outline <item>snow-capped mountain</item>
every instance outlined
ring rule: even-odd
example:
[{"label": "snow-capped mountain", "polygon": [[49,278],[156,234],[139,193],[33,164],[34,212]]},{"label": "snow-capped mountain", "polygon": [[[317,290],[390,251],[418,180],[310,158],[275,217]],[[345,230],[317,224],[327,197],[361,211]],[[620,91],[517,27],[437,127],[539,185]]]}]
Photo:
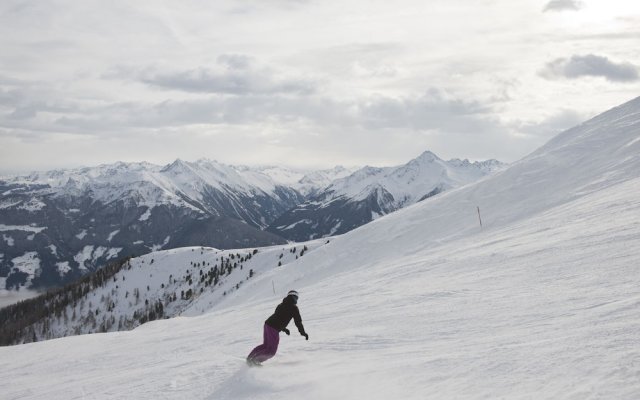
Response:
[{"label": "snow-capped mountain", "polygon": [[[263,271],[208,307],[217,290],[207,286],[192,306],[198,317],[154,321],[129,332],[88,335],[0,348],[0,381],[12,383],[3,388],[5,398],[83,398],[254,399],[293,398],[318,399],[531,398],[558,399],[606,398],[635,399],[640,391],[638,368],[640,281],[640,97],[561,134],[526,158],[477,182],[412,205],[338,237],[297,259],[279,249],[290,261]],[[278,354],[261,368],[247,368],[243,358],[261,341],[263,322],[290,288],[300,291],[299,305],[309,340],[281,334]],[[153,274],[155,264],[145,261],[130,268],[142,277]],[[210,254],[201,262],[211,262],[222,255]],[[477,209],[482,211],[483,228],[479,225]]]},{"label": "snow-capped mountain", "polygon": [[503,163],[493,160],[472,163],[467,160],[455,160],[444,161],[431,152],[427,151],[402,166],[384,168],[364,167],[343,178],[336,180],[324,190],[279,217],[269,226],[268,230],[291,240],[301,241],[344,233],[396,210],[426,199],[446,190],[468,184],[504,167]]},{"label": "snow-capped mountain", "polygon": [[[57,197],[77,197],[89,195],[94,201],[106,204],[119,200],[123,200],[152,209],[158,205],[170,205],[189,208],[201,213],[216,216],[226,216],[242,220],[253,226],[260,227],[266,226],[268,220],[301,199],[300,195],[286,185],[279,182],[261,171],[227,165],[208,160],[199,160],[195,162],[186,162],[179,159],[168,165],[160,166],[147,163],[118,163],[71,170],[58,170],[7,179],[2,182],[7,188],[3,194],[5,198],[15,192],[32,188],[34,195],[53,195]],[[9,198],[4,200],[9,205]]]},{"label": "snow-capped mountain", "polygon": [[335,168],[327,170],[322,170],[309,173],[304,176],[295,183],[294,188],[304,195],[308,198],[312,198],[319,192],[332,184],[336,180],[347,177],[359,169],[355,167],[350,168],[346,168],[342,166],[336,166]]},{"label": "snow-capped mountain", "polygon": [[275,177],[257,169],[230,166],[207,160],[192,162],[177,160],[169,165],[159,166],[147,163],[118,163],[89,168],[50,171],[6,178],[0,182],[0,288],[16,288],[22,286],[46,287],[70,282],[112,260],[131,255],[137,255],[160,249],[191,245],[214,246],[218,248],[234,248],[284,243],[283,238],[260,230],[282,213],[304,200],[301,194]]},{"label": "snow-capped mountain", "polygon": [[[164,167],[148,163],[119,163],[67,170],[56,170],[0,179],[0,290],[6,288],[58,286],[70,282],[110,261],[127,256],[144,254],[155,250],[195,245],[208,246],[225,249],[267,245],[286,242],[277,230],[270,232],[263,230],[277,218],[339,179],[349,176],[356,168],[337,167],[329,170],[307,171],[275,166],[248,167],[228,165],[205,159],[189,162],[178,159]],[[323,237],[327,232],[323,225],[317,233],[311,232],[307,236]],[[361,183],[355,180],[342,183],[343,190]],[[328,232],[342,234],[345,229]]]}]

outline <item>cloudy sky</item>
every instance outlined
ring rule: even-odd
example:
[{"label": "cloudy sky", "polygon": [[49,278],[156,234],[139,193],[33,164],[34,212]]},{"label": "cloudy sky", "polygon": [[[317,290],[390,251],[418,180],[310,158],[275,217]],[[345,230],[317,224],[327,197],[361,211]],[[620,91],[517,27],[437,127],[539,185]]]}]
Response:
[{"label": "cloudy sky", "polygon": [[188,160],[207,158],[235,164],[280,164],[310,168],[344,165],[390,165],[403,163],[427,149],[445,158],[496,159],[512,162],[534,150],[558,132],[610,108],[640,95],[640,2],[625,0],[366,0],[231,0],[201,1],[3,0],[0,4],[0,173],[128,161],[170,162],[176,158]]}]

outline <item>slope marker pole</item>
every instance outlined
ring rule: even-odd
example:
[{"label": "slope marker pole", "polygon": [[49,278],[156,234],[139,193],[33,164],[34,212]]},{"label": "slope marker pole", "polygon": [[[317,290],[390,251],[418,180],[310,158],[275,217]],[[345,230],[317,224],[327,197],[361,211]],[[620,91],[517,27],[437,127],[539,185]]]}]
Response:
[{"label": "slope marker pole", "polygon": [[275,289],[275,285],[273,279],[272,282],[273,292],[274,296],[276,294]]},{"label": "slope marker pole", "polygon": [[477,209],[479,220],[480,226],[482,230],[483,227],[481,217],[480,209],[478,205],[477,208]]}]

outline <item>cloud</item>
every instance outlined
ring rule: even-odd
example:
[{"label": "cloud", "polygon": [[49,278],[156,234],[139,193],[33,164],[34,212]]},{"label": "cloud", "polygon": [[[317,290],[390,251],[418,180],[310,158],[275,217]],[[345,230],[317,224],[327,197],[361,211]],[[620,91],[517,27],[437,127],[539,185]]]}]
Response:
[{"label": "cloud", "polygon": [[[74,106],[71,102],[59,99],[60,96],[56,96],[48,85],[42,82],[29,82],[16,79],[12,79],[0,76],[0,124],[11,121],[27,121],[36,118],[39,113],[60,113],[73,112]],[[4,115],[6,121],[1,118],[3,110],[7,111]],[[1,87],[5,85],[8,89]]]},{"label": "cloud", "polygon": [[378,95],[345,101],[321,96],[294,97],[281,95],[271,96],[252,94],[240,96],[211,96],[199,99],[171,100],[150,104],[120,103],[107,106],[103,109],[95,109],[90,113],[96,116],[63,116],[54,121],[54,125],[73,131],[111,131],[115,129],[176,127],[194,125],[248,125],[268,122],[283,124],[305,122],[314,125],[335,128],[337,133],[350,128],[362,128],[370,130],[401,129],[419,131],[436,131],[475,134],[496,128],[498,123],[487,117],[493,112],[490,108],[476,101],[460,99],[441,90],[433,88],[418,96],[393,97]]},{"label": "cloud", "polygon": [[570,10],[575,11],[579,10],[585,6],[581,1],[575,0],[551,0],[547,4],[543,10],[543,12],[552,11],[561,11]]},{"label": "cloud", "polygon": [[304,6],[311,4],[314,0],[246,0],[240,1],[233,2],[233,6],[227,11],[231,14],[247,14],[263,12],[265,8],[289,10],[295,11]]},{"label": "cloud", "polygon": [[[564,35],[561,37],[555,36],[550,38],[550,40],[563,40],[572,41],[579,40],[583,41],[600,40],[636,40],[640,39],[640,31],[621,31],[619,32],[593,33],[582,33],[578,34]],[[638,25],[640,25],[640,18],[638,21]]]},{"label": "cloud", "polygon": [[[228,162],[273,162],[274,153],[290,162],[323,164],[328,162],[373,163],[388,165],[404,159],[417,148],[433,150],[443,157],[460,157],[483,158],[488,154],[505,160],[505,155],[498,152],[495,144],[509,142],[509,131],[492,115],[495,110],[480,101],[453,94],[443,89],[432,88],[420,94],[357,96],[346,100],[320,92],[310,96],[293,96],[285,94],[266,95],[262,94],[228,95],[210,94],[163,101],[135,101],[104,104],[80,103],[77,108],[38,113],[32,118],[3,120],[0,126],[0,145],[11,142],[14,149],[45,148],[44,143],[60,152],[66,142],[78,153],[66,149],[75,162],[86,163],[81,156],[92,148],[102,148],[97,157],[106,162],[116,153],[118,158],[155,160],[159,157],[168,158],[224,157]],[[56,159],[43,156],[41,162],[56,163]],[[20,159],[12,159],[10,163],[20,163]],[[221,153],[215,153],[220,148],[227,149]]]},{"label": "cloud", "polygon": [[260,65],[252,58],[244,55],[232,54],[225,54],[218,57],[217,61],[213,67],[201,67],[187,70],[167,72],[159,72],[151,68],[140,70],[133,70],[126,68],[119,68],[103,76],[109,78],[133,79],[154,87],[164,89],[195,93],[209,93],[238,95],[273,94],[285,94],[308,95],[316,91],[316,82],[309,79],[288,76],[285,72],[277,71],[272,68]]},{"label": "cloud", "polygon": [[360,62],[356,62],[352,64],[351,69],[354,76],[361,78],[392,78],[397,77],[399,73],[398,68],[392,65],[385,64],[381,64],[369,66]]},{"label": "cloud", "polygon": [[[106,138],[125,137],[147,133],[160,134],[177,130],[226,131],[230,136],[235,131],[253,130],[259,132],[266,126],[294,136],[313,131],[322,132],[323,140],[336,145],[346,141],[345,132],[365,132],[383,142],[389,142],[390,132],[399,131],[405,135],[418,134],[433,134],[465,136],[478,136],[493,132],[505,132],[505,127],[493,116],[494,110],[482,102],[457,96],[441,89],[432,88],[420,94],[408,94],[403,96],[363,95],[348,99],[340,98],[319,92],[312,95],[297,96],[284,93],[266,94],[262,93],[235,95],[206,94],[202,96],[151,102],[135,101],[104,103],[89,102],[59,104],[49,100],[60,96],[55,93],[31,93],[19,91],[0,91],[0,107],[4,101],[6,112],[3,119],[0,111],[0,127],[5,128],[1,136],[23,138],[26,131],[45,139],[52,134],[71,134],[80,137]],[[37,97],[46,101],[33,101]]]},{"label": "cloud", "polygon": [[252,65],[254,61],[251,57],[245,55],[235,54],[224,54],[219,56],[217,60],[219,64],[225,65],[229,68],[241,70],[244,69],[248,69]]},{"label": "cloud", "polygon": [[484,114],[490,113],[490,109],[476,101],[460,99],[432,87],[421,95],[396,98],[385,96],[377,96],[365,100],[358,105],[358,118],[366,128],[372,129],[391,128],[400,128],[420,130],[432,130],[451,131],[472,133],[477,131],[478,125],[482,125]]},{"label": "cloud", "polygon": [[564,78],[571,79],[575,79],[586,76],[601,77],[613,82],[629,82],[639,80],[639,72],[638,67],[628,62],[616,63],[610,60],[606,57],[589,54],[584,56],[578,55],[574,55],[570,58],[559,58],[548,63],[540,73],[540,75],[548,79]]}]

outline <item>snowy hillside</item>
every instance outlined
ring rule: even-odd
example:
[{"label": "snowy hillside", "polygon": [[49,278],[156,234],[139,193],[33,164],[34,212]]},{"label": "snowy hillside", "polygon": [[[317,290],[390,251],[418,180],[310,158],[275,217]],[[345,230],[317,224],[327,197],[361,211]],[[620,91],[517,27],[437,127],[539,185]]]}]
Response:
[{"label": "snowy hillside", "polygon": [[427,151],[402,166],[381,168],[365,167],[337,180],[305,202],[290,210],[279,217],[269,226],[268,230],[290,240],[302,241],[320,237],[344,233],[396,210],[426,199],[444,191],[476,181],[504,167],[503,163],[493,160],[472,163],[467,160],[455,160],[444,161],[431,152]]},{"label": "snowy hillside", "polygon": [[[381,218],[337,238],[297,260],[254,277],[202,315],[150,322],[130,332],[79,336],[0,349],[0,381],[12,383],[3,388],[3,398],[72,399],[81,398],[304,399],[496,399],[637,399],[640,395],[640,349],[640,270],[640,97],[565,132],[523,160],[479,182],[449,191]],[[262,368],[247,368],[243,359],[262,338],[262,324],[288,289],[296,288],[301,294],[299,304],[309,342],[296,335],[281,335],[279,353]],[[481,211],[484,228],[479,227],[477,206]],[[274,296],[272,282],[280,283]]]},{"label": "snowy hillside", "polygon": [[[148,321],[184,315],[195,315],[211,309],[225,297],[237,290],[249,280],[267,271],[297,260],[327,241],[316,241],[304,243],[253,249],[224,250],[202,247],[190,247],[156,252],[107,266],[94,276],[89,276],[61,290],[0,311],[0,321],[4,322],[0,329],[0,345],[32,342],[80,334],[128,330]],[[46,314],[36,322],[30,323],[31,315],[41,313],[44,309]]]}]

